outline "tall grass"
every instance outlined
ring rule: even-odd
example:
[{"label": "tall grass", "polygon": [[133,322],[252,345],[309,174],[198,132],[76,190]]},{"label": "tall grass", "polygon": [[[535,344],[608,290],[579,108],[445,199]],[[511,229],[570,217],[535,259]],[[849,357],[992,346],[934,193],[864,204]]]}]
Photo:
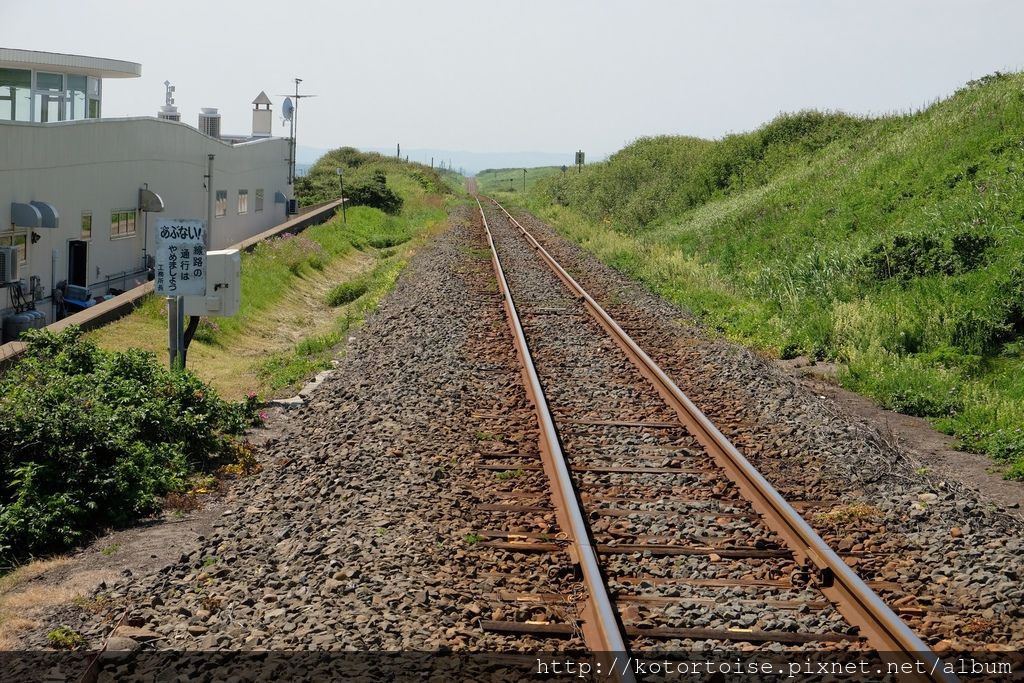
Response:
[{"label": "tall grass", "polygon": [[673,137],[644,138],[581,173],[551,174],[538,182],[526,202],[554,225],[606,261],[682,305],[728,336],[786,357],[802,354],[845,364],[842,382],[892,408],[928,417],[971,449],[983,451],[1010,465],[1009,475],[1024,477],[1024,356],[1021,345],[1024,323],[1024,74],[1001,74],[973,82],[952,97],[913,114],[872,119],[809,111],[780,117],[756,131],[715,141]]}]

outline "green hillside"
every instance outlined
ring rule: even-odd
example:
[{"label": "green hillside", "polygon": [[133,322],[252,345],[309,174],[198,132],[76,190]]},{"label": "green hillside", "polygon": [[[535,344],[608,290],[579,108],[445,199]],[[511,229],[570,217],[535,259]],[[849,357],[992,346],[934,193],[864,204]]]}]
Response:
[{"label": "green hillside", "polygon": [[713,141],[682,137],[642,138],[605,161],[575,173],[547,175],[530,191],[529,204],[552,224],[609,263],[691,311],[728,336],[787,358],[799,355],[842,362],[841,382],[897,411],[930,417],[939,428],[958,436],[965,448],[986,452],[1008,467],[1007,476],[1024,478],[1024,79],[1023,74],[996,74],[970,83],[950,98],[914,114],[868,119],[833,113],[804,112],[780,117],[758,130]]},{"label": "green hillside", "polygon": [[[402,205],[401,195],[405,192],[425,192],[440,195],[451,194],[451,184],[445,180],[445,173],[419,163],[406,161],[374,152],[362,152],[352,147],[342,147],[327,152],[311,167],[305,176],[296,180],[295,194],[301,205],[305,206],[337,199],[340,195],[340,187],[343,180],[350,206],[360,205],[378,208],[390,214],[397,214]],[[339,168],[343,170],[343,179],[336,173]]]}]

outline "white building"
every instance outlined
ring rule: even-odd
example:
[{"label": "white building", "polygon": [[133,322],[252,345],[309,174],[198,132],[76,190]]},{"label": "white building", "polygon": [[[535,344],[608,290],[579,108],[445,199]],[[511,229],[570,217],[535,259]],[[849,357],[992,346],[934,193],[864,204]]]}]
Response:
[{"label": "white building", "polygon": [[[52,322],[55,308],[48,303],[55,285],[62,281],[89,289],[93,297],[130,288],[147,280],[147,257],[154,254],[154,226],[160,217],[209,219],[210,249],[223,248],[286,220],[285,198],[292,196],[288,178],[289,140],[269,137],[269,101],[263,93],[254,104],[254,135],[213,138],[182,122],[154,117],[103,119],[102,79],[139,77],[142,69],[137,63],[82,56],[0,48],[0,247],[14,247],[17,252],[17,274],[27,295],[34,285],[39,308]],[[0,319],[13,311],[12,287],[0,281]],[[212,166],[212,183],[207,177]]]}]

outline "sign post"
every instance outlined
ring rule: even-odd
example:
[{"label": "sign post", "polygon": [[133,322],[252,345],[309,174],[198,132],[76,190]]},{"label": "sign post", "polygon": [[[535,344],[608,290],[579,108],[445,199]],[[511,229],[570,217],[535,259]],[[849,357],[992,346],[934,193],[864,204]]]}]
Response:
[{"label": "sign post", "polygon": [[169,361],[172,369],[178,366],[184,368],[185,351],[184,330],[184,296],[206,295],[206,221],[194,219],[160,219],[156,225],[155,294],[167,296],[168,310],[168,339]]}]

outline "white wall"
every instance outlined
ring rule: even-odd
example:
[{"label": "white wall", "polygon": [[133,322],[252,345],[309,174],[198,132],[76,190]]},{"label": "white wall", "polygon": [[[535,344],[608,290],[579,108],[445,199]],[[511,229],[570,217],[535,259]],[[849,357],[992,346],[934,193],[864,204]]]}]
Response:
[{"label": "white wall", "polygon": [[[92,233],[88,248],[88,281],[94,295],[105,294],[107,277],[118,276],[109,285],[123,290],[144,282],[143,253],[154,254],[154,227],[159,218],[207,218],[208,196],[204,184],[208,154],[215,154],[212,190],[227,190],[227,216],[213,219],[210,249],[220,249],[285,221],[285,205],[273,201],[278,191],[288,197],[288,142],[284,139],[269,139],[232,146],[204,135],[186,124],[149,118],[103,119],[47,124],[0,122],[0,237],[9,234],[11,202],[46,201],[55,207],[60,217],[58,229],[35,229],[42,239],[28,246],[28,265],[20,274],[27,284],[30,275],[40,276],[48,298],[52,284],[68,278],[68,241],[81,239],[81,212],[92,211]],[[138,207],[138,190],[145,184],[164,199],[164,213],[138,214],[135,236],[111,239],[110,212]],[[248,214],[237,215],[238,189],[248,189]],[[0,290],[0,314],[11,305],[7,290]],[[264,189],[263,212],[255,212],[256,189]],[[50,304],[39,306],[52,321]],[[147,241],[145,223],[147,214],[149,226]],[[56,268],[51,267],[56,252]]]}]

